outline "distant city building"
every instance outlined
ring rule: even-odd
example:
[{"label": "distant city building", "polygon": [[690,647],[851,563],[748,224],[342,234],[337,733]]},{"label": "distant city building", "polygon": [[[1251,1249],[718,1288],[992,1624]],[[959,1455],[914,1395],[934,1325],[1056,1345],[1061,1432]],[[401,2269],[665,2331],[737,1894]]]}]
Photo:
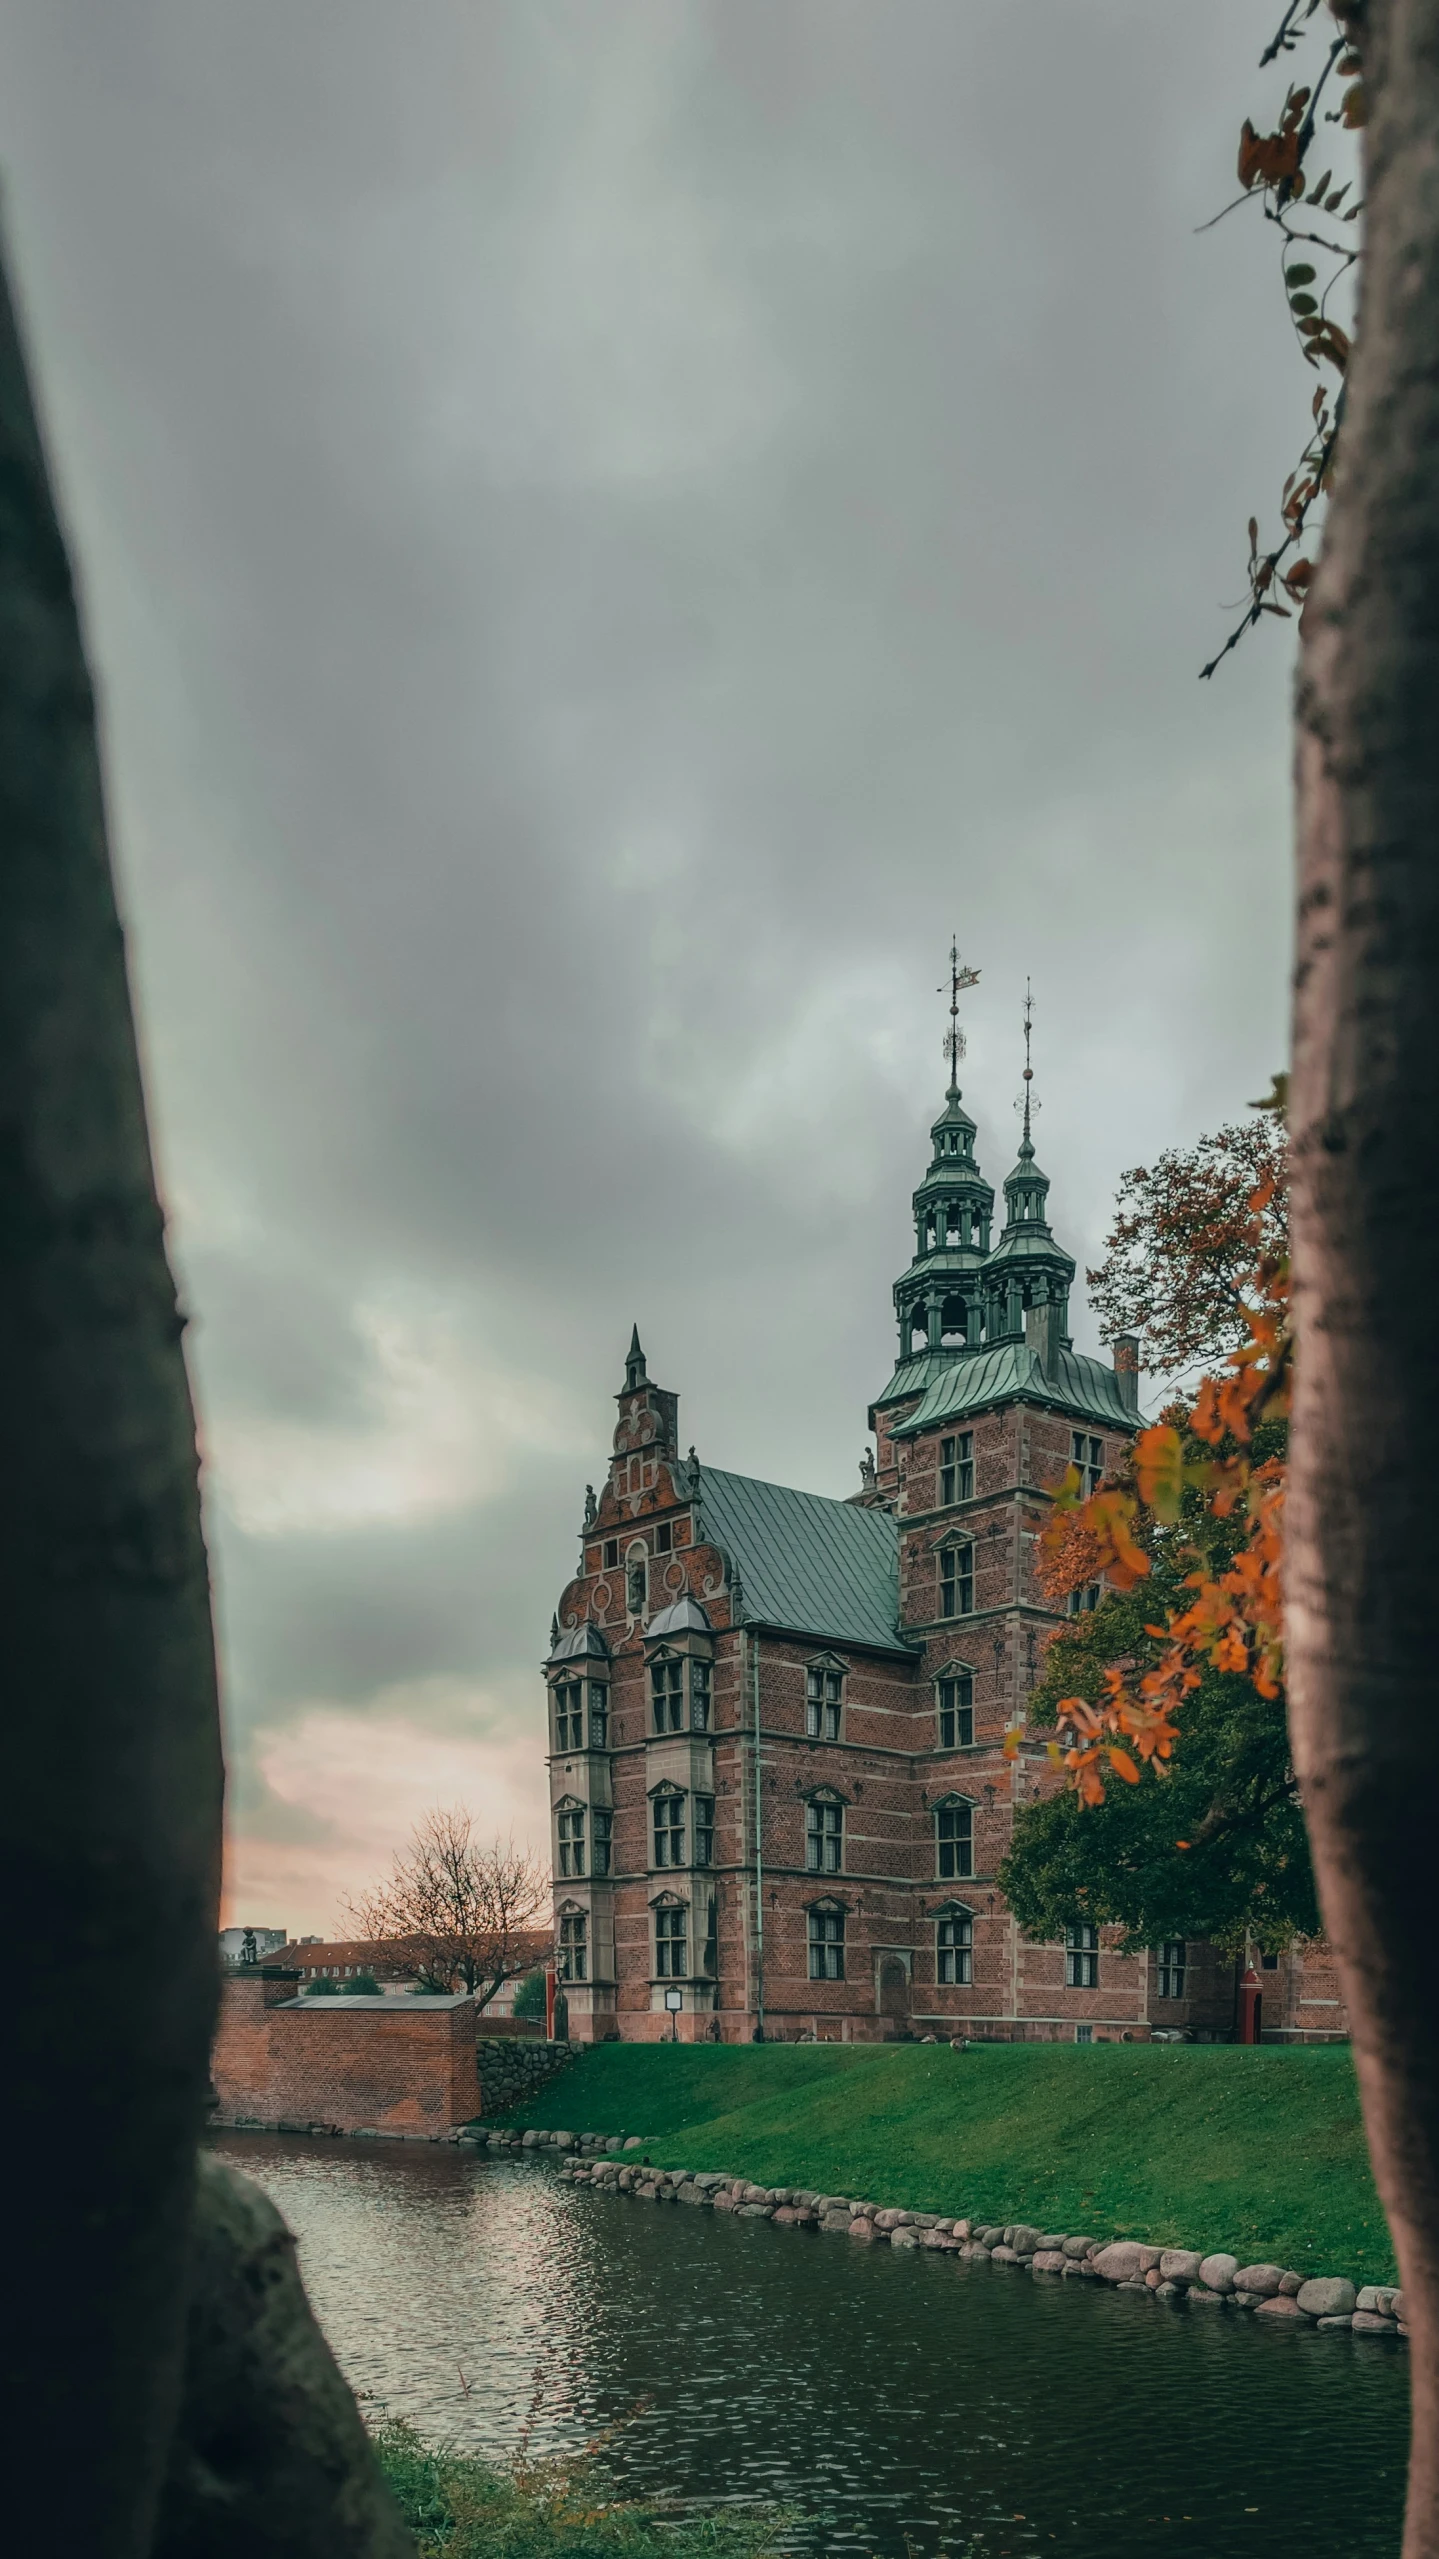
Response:
[{"label": "distant city building", "polygon": [[[1130,1957],[1116,1952],[1117,1931],[1080,1926],[1052,1946],[1023,1939],[995,1883],[1017,1808],[1059,1782],[1023,1718],[1057,1615],[1036,1578],[1037,1545],[1054,1489],[1072,1464],[1088,1487],[1117,1462],[1139,1423],[1137,1343],[1121,1339],[1112,1365],[1074,1350],[1068,1323],[1075,1262],[1053,1236],[1026,1103],[1018,1159],[1005,1181],[1000,1231],[956,1078],[958,1039],[928,1169],[914,1196],[914,1257],[894,1288],[899,1360],[868,1414],[876,1445],[847,1501],[714,1469],[681,1452],[677,1394],[650,1381],[637,1329],[628,1353],[607,1483],[586,1498],[580,1570],[561,1595],[546,1665],[556,1959],[573,2036],[589,2039],[883,2038],[901,2034],[1079,2040],[1235,2029],[1237,1966],[1207,1944],[1179,1941]],[[1264,2029],[1314,2040],[1346,2031],[1326,1952],[1265,1965]]]},{"label": "distant city building", "polygon": [[253,1926],[229,1926],[218,1932],[222,1960],[234,1963],[251,1963],[258,1962],[286,1943],[288,1932],[283,1928]]}]

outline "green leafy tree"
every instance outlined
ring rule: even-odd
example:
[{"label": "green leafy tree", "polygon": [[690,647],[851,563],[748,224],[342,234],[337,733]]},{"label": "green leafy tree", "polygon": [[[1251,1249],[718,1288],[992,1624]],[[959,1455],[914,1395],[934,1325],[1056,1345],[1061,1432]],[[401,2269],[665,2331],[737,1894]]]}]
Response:
[{"label": "green leafy tree", "polygon": [[[1000,1884],[1025,1933],[1044,1940],[1081,1921],[1120,1924],[1128,1947],[1155,1945],[1177,1936],[1239,1947],[1248,1937],[1269,1951],[1319,1927],[1311,1860],[1290,1753],[1282,1688],[1267,1696],[1248,1674],[1205,1665],[1176,1713],[1178,1739],[1144,1784],[1111,1786],[1091,1805],[1069,1788],[1020,1811]],[[1240,1510],[1221,1518],[1198,1491],[1187,1491],[1171,1524],[1138,1501],[1133,1532],[1151,1570],[1129,1588],[1106,1593],[1053,1640],[1028,1712],[1030,1728],[1065,1730],[1067,1700],[1102,1706],[1108,1674],[1122,1666],[1132,1686],[1161,1661],[1167,1638],[1156,1631],[1187,1607],[1196,1570],[1215,1580],[1245,1546],[1246,1522]],[[1186,1459],[1197,1465],[1209,1454],[1176,1407],[1166,1418],[1181,1430]],[[1279,1454],[1284,1425],[1271,1422],[1256,1432],[1255,1458]],[[1056,1568],[1063,1582],[1086,1568],[1079,1549],[1061,1549]],[[1136,1496],[1131,1466],[1118,1479],[1121,1491]]]},{"label": "green leafy tree", "polygon": [[517,1990],[513,2007],[513,2015],[520,2019],[544,2021],[546,2013],[546,1975],[543,1967],[539,1967],[525,1976]]},{"label": "green leafy tree", "polygon": [[366,1972],[359,1972],[341,1985],[341,1989],[346,1995],[363,1996],[381,1996],[380,1984],[373,1974]]}]

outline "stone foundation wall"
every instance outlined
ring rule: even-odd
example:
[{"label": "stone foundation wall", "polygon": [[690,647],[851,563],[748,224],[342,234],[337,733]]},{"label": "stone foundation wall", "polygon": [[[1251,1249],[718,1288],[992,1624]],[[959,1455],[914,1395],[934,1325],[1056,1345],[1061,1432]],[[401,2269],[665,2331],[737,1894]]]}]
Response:
[{"label": "stone foundation wall", "polygon": [[569,2066],[575,2058],[575,2048],[567,2043],[536,2042],[514,2038],[495,2038],[482,2034],[477,2045],[479,2101],[474,2111],[492,2119],[523,2103],[560,2070]]}]

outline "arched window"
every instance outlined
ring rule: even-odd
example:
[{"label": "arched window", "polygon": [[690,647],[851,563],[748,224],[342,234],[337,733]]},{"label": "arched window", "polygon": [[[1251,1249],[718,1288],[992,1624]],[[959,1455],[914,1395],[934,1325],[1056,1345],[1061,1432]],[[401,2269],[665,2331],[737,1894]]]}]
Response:
[{"label": "arched window", "polygon": [[937,1872],[941,1879],[967,1878],[973,1874],[973,1804],[964,1799],[952,1796],[940,1804],[935,1811],[936,1832]]}]

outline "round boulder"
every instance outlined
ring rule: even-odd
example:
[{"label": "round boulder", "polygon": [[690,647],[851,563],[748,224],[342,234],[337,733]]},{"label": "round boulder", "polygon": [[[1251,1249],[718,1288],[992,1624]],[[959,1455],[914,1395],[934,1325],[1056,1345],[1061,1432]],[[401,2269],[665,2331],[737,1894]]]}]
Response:
[{"label": "round boulder", "polygon": [[1297,2307],[1305,2315],[1315,2320],[1352,2315],[1356,2305],[1356,2290],[1352,2282],[1344,2278],[1316,2278],[1303,2283],[1297,2296]]},{"label": "round boulder", "polygon": [[1192,2284],[1199,2281],[1202,2258],[1201,2252],[1173,2249],[1160,2252],[1159,2271],[1162,2282]]},{"label": "round boulder", "polygon": [[1239,2263],[1232,2254],[1217,2252],[1203,2257],[1199,2270],[1199,2282],[1209,2290],[1223,2295],[1233,2291]]},{"label": "round boulder", "polygon": [[1235,2291],[1244,2291],[1263,2297],[1272,2297],[1280,2292],[1283,2281],[1284,2269],[1269,2263],[1255,2263],[1237,2269],[1234,2278]]}]

